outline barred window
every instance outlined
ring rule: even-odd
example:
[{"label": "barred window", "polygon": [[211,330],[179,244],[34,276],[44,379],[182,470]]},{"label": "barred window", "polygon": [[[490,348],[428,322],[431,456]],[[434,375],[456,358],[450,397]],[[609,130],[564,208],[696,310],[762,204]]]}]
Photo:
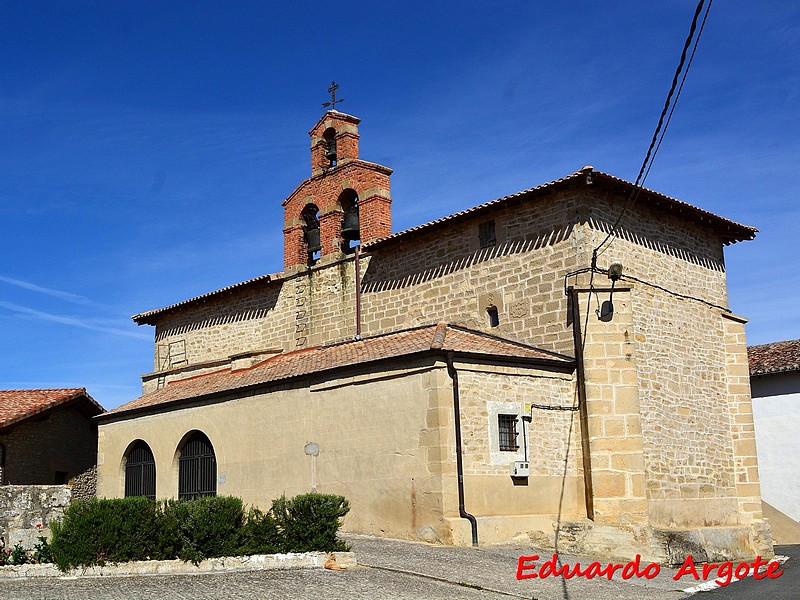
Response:
[{"label": "barred window", "polygon": [[187,500],[205,496],[216,496],[217,471],[215,455],[213,447],[207,436],[196,430],[188,439],[181,451],[179,462],[179,498]]},{"label": "barred window", "polygon": [[496,245],[495,222],[492,220],[479,224],[479,232],[480,248],[486,248]]},{"label": "barred window", "polygon": [[143,496],[151,500],[155,500],[155,463],[153,454],[147,443],[138,439],[128,454],[125,470],[125,497],[138,496]]},{"label": "barred window", "polygon": [[517,415],[499,414],[498,416],[499,448],[502,451],[516,451],[519,447],[517,444]]}]

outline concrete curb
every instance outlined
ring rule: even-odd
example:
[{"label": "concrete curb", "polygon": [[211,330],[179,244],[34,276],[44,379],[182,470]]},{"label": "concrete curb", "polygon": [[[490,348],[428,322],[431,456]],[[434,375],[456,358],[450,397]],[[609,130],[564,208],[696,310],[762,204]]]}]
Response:
[{"label": "concrete curb", "polygon": [[9,565],[0,567],[0,579],[24,579],[40,577],[52,577],[66,579],[74,579],[80,577],[124,577],[150,575],[183,574],[194,574],[235,571],[261,570],[308,569],[321,569],[344,570],[358,565],[354,552],[339,552],[333,553],[313,552],[214,558],[202,561],[197,565],[179,560],[155,561],[135,561],[124,563],[73,569],[63,574],[54,564]]}]

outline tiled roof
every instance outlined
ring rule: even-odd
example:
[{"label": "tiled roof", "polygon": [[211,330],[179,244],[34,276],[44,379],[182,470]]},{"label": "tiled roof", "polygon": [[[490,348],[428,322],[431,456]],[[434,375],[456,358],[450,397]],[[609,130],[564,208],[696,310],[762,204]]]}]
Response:
[{"label": "tiled roof", "polygon": [[97,415],[105,411],[87,392],[85,388],[63,388],[58,389],[6,390],[0,390],[0,429],[10,426],[55,407],[80,398],[85,398],[92,408],[90,412]]},{"label": "tiled roof", "polygon": [[473,354],[526,360],[531,364],[540,363],[570,367],[575,363],[572,358],[445,323],[406,330],[325,346],[315,347],[277,355],[246,369],[233,371],[227,369],[172,382],[160,389],[110,411],[105,415],[112,415],[271,383],[295,377],[319,373],[382,360],[425,352],[450,351],[461,354]]},{"label": "tiled roof", "polygon": [[[499,198],[453,214],[391,235],[381,239],[364,244],[364,249],[369,251],[390,241],[408,237],[421,231],[427,231],[441,225],[491,209],[515,199],[520,199],[576,180],[589,174],[595,182],[602,180],[619,184],[632,189],[634,184],[620,178],[595,170],[589,165],[572,174],[510,195]],[[646,195],[651,204],[660,208],[677,209],[693,220],[703,222],[716,228],[721,234],[726,244],[740,241],[753,239],[758,230],[753,227],[740,224],[676,199],[646,188],[641,188],[642,193]]]},{"label": "tiled roof", "polygon": [[797,371],[800,371],[800,340],[789,340],[748,347],[748,357],[751,376]]}]

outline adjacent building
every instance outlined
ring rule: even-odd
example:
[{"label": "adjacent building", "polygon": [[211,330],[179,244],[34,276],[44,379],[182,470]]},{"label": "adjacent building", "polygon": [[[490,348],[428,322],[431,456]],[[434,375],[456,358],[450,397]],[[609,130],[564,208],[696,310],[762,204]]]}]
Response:
[{"label": "adjacent building", "polygon": [[30,485],[74,484],[78,480],[83,493],[92,495],[94,490],[84,490],[87,485],[93,489],[97,446],[97,425],[92,419],[105,410],[87,393],[85,388],[59,389],[0,390],[0,485]]},{"label": "adjacent building", "polygon": [[797,435],[800,425],[800,340],[790,340],[748,347],[755,426],[763,500],[796,521],[800,521],[800,440]]}]

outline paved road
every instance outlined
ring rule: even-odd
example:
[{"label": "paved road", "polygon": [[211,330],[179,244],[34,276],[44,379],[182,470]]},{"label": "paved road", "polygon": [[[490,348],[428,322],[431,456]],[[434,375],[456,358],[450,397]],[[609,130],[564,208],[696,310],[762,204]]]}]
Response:
[{"label": "paved road", "polygon": [[800,596],[800,545],[791,546],[775,546],[775,554],[791,557],[782,567],[783,574],[777,579],[754,580],[751,576],[723,588],[718,589],[708,595],[709,600],[751,600],[761,598],[769,598],[769,600],[797,600]]},{"label": "paved road", "polygon": [[[194,575],[0,581],[0,599],[29,600],[136,600],[143,599],[174,600],[285,600],[330,599],[408,600],[471,599],[494,600],[516,598],[526,600],[681,600],[688,597],[679,589],[689,586],[671,579],[672,572],[665,570],[654,580],[636,579],[621,581],[551,578],[518,581],[516,577],[517,557],[534,552],[529,548],[506,546],[476,549],[443,547],[356,536],[349,538],[360,563],[365,566],[342,572],[319,570],[257,571]],[[703,596],[712,598],[800,598],[797,585],[790,578],[775,580],[776,591],[767,591],[763,581],[740,582]],[[561,556],[565,564],[588,563],[586,558]],[[722,596],[742,585],[743,596]]]}]

